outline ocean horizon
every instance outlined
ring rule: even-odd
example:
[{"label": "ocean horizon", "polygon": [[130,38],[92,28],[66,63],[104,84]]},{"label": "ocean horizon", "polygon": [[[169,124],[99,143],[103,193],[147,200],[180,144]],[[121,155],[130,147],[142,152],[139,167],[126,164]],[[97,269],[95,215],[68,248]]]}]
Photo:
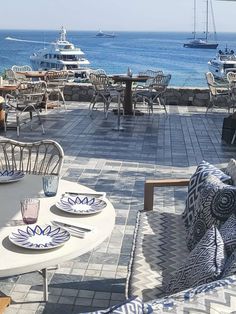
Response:
[{"label": "ocean horizon", "polygon": [[[134,74],[148,69],[161,70],[172,76],[170,84],[172,86],[206,87],[205,73],[209,70],[207,62],[214,57],[219,49],[223,50],[226,46],[230,49],[236,50],[236,38],[234,33],[222,32],[217,34],[217,40],[219,44],[218,49],[198,49],[184,48],[183,45],[192,34],[188,32],[152,32],[115,31],[116,38],[100,38],[96,37],[97,31],[71,31],[67,30],[67,39],[79,47],[85,53],[85,57],[91,62],[90,67],[94,69],[98,68],[102,68],[109,74],[126,73],[128,66]],[[5,69],[10,68],[15,64],[20,65],[30,64],[30,55],[38,50],[48,43],[55,41],[59,36],[59,30],[0,30],[0,73],[3,73]],[[14,39],[16,40],[6,40],[6,36]]]}]

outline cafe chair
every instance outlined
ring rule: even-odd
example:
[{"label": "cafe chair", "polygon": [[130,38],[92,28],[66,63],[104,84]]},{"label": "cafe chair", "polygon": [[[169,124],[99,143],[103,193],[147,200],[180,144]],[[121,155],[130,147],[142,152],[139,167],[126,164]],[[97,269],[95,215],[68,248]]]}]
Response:
[{"label": "cafe chair", "polygon": [[6,79],[9,83],[10,84],[17,84],[21,82],[21,81],[25,81],[26,80],[26,76],[22,73],[17,73],[11,69],[6,69],[5,72]]},{"label": "cafe chair", "polygon": [[171,75],[170,74],[166,75],[160,72],[160,73],[150,80],[150,82],[148,88],[143,91],[139,91],[138,93],[138,97],[142,97],[142,99],[143,103],[147,105],[148,111],[150,115],[150,111],[153,115],[154,108],[157,107],[162,107],[164,110],[166,115],[167,115],[166,102],[166,94],[167,88],[171,79]]},{"label": "cafe chair", "polygon": [[62,148],[59,143],[53,140],[48,139],[29,143],[17,141],[10,139],[4,138],[6,139],[0,139],[0,166],[1,170],[15,170],[22,171],[25,173],[37,175],[43,175],[47,174],[60,175],[63,164],[64,157],[64,153]]},{"label": "cafe chair", "polygon": [[99,105],[102,101],[103,105],[104,113],[106,120],[108,116],[108,112],[111,102],[115,99],[117,102],[117,99],[122,99],[121,95],[123,90],[120,85],[114,84],[113,84],[111,80],[106,74],[102,73],[96,73],[92,72],[91,74],[90,72],[90,81],[92,84],[94,88],[94,92],[89,108],[90,115],[91,117],[93,111],[96,107],[96,105]]},{"label": "cafe chair", "polygon": [[227,80],[229,84],[229,89],[230,99],[231,105],[230,103],[230,108],[233,108],[233,111],[236,107],[236,73],[231,71],[227,73]]},{"label": "cafe chair", "polygon": [[[58,107],[59,107],[60,100],[61,100],[65,110],[67,109],[65,100],[64,93],[65,84],[68,82],[69,78],[69,72],[67,71],[61,70],[63,71],[47,71],[45,75],[45,79],[47,83],[47,99],[48,101],[51,97],[54,100],[56,99]],[[47,111],[47,102],[46,100],[45,110]]]},{"label": "cafe chair", "polygon": [[[150,87],[154,82],[155,78],[160,75],[164,75],[163,71],[159,70],[151,70],[147,69],[149,70],[143,71],[138,73],[138,76],[145,76],[149,78],[145,81],[145,82],[137,84],[134,88],[132,93],[133,97],[134,108],[137,108],[137,104],[140,103],[145,107],[146,107],[146,105],[145,96],[149,95]],[[135,114],[135,109],[134,112]]]},{"label": "cafe chair", "polygon": [[207,114],[210,109],[213,110],[213,108],[226,108],[229,113],[231,105],[230,90],[229,84],[228,82],[224,83],[217,83],[214,78],[213,74],[211,72],[207,72],[205,75],[207,83],[209,90],[209,102],[207,106],[206,113]]},{"label": "cafe chair", "polygon": [[33,116],[37,116],[38,122],[41,126],[43,135],[45,132],[43,123],[41,119],[40,112],[43,102],[45,101],[47,85],[44,81],[35,81],[33,82],[21,82],[18,86],[14,94],[6,94],[5,99],[5,116],[6,130],[7,130],[9,119],[11,115],[15,115],[16,122],[17,136],[21,135],[20,134],[20,128],[22,123],[26,123],[29,121],[25,117],[25,113],[28,112],[30,120],[30,127],[32,131],[32,124]]},{"label": "cafe chair", "polygon": [[[25,173],[33,175],[60,175],[63,164],[64,157],[64,153],[62,148],[60,144],[53,140],[48,139],[29,143],[30,142],[21,142],[10,139],[4,138],[6,139],[0,139],[0,170],[13,170],[22,171]],[[48,285],[47,268],[44,268],[39,271],[43,278],[43,282],[44,300],[47,301],[48,299]],[[2,314],[1,309],[5,308],[10,302],[10,297],[0,298],[0,312]]]}]

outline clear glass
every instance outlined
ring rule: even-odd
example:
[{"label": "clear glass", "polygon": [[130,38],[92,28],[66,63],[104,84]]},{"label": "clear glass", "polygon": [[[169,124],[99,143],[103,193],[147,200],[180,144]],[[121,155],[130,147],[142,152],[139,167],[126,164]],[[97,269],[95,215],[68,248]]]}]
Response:
[{"label": "clear glass", "polygon": [[43,183],[43,189],[45,196],[50,197],[56,196],[58,187],[59,180],[59,176],[53,175],[46,175],[42,177]]},{"label": "clear glass", "polygon": [[39,199],[31,198],[27,198],[20,201],[21,205],[21,210],[23,221],[24,223],[28,224],[32,224],[37,222],[40,205],[40,201]]}]

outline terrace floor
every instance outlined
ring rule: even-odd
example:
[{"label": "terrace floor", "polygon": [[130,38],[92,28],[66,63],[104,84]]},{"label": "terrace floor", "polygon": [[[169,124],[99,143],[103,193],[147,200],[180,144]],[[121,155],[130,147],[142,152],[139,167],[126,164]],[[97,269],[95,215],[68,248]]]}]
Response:
[{"label": "terrace floor", "polygon": [[[106,121],[102,111],[95,111],[92,119],[88,112],[88,103],[71,103],[67,103],[68,109],[53,109],[43,116],[46,132],[45,136],[41,134],[41,130],[36,123],[32,132],[27,124],[22,128],[19,139],[23,141],[32,141],[44,138],[50,138],[59,142],[63,147],[65,154],[65,161],[63,169],[63,178],[83,184],[98,191],[104,191],[113,204],[116,211],[116,224],[111,236],[95,250],[68,262],[61,264],[59,269],[50,272],[49,285],[49,300],[46,304],[42,301],[43,297],[41,276],[37,272],[8,278],[1,278],[0,283],[0,291],[12,297],[13,302],[5,313],[23,314],[46,313],[81,313],[98,309],[102,309],[124,300],[125,284],[127,269],[132,243],[132,237],[137,211],[143,208],[143,191],[145,179],[150,178],[177,177],[189,177],[195,169],[198,162],[205,160],[219,166],[225,166],[231,157],[235,157],[236,149],[235,145],[227,145],[221,142],[221,134],[223,118],[227,116],[227,112],[220,110],[205,115],[205,108],[177,106],[168,106],[168,118],[161,109],[152,116],[146,115],[125,117],[121,119],[124,130],[119,132],[113,130],[117,122],[117,117],[111,113]],[[15,130],[8,130],[7,137],[17,139]],[[1,136],[5,135],[2,131]]]}]

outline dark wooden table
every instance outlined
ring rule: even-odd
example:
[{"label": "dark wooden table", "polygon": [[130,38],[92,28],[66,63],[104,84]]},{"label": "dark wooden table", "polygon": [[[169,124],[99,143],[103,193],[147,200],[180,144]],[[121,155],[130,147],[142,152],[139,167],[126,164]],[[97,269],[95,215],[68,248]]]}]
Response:
[{"label": "dark wooden table", "polygon": [[147,76],[137,76],[119,75],[115,75],[111,77],[114,81],[116,83],[125,83],[124,103],[123,105],[124,107],[124,114],[127,115],[132,115],[133,113],[132,91],[132,83],[135,82],[146,82],[149,77]]}]

